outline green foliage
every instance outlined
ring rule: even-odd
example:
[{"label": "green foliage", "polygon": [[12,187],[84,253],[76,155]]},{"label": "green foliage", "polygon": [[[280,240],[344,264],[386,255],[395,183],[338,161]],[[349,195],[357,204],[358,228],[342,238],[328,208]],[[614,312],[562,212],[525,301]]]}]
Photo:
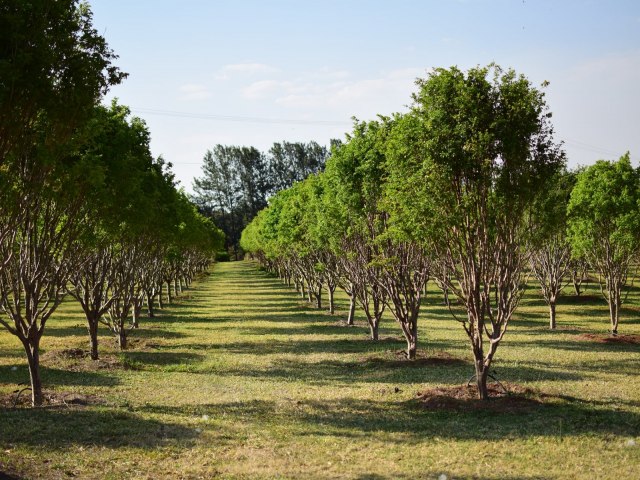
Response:
[{"label": "green foliage", "polygon": [[489,231],[495,235],[503,223],[520,222],[523,211],[540,189],[541,185],[563,162],[563,153],[552,141],[552,131],[543,93],[532,87],[527,79],[511,70],[504,72],[496,65],[484,68],[474,68],[465,73],[456,68],[435,70],[428,78],[417,80],[419,90],[414,96],[414,104],[410,113],[398,122],[389,145],[390,169],[389,196],[400,199],[392,202],[396,221],[417,238],[436,240],[445,239],[451,228],[465,223],[469,217],[488,222]]},{"label": "green foliage", "polygon": [[0,165],[12,149],[21,148],[28,139],[34,120],[45,117],[50,124],[52,135],[62,142],[71,135],[75,127],[84,123],[98,100],[111,86],[121,82],[125,75],[112,63],[117,57],[92,25],[92,14],[88,5],[77,0],[35,0],[31,1],[15,0],[4,0],[0,5]]},{"label": "green foliage", "polygon": [[599,258],[610,255],[615,263],[635,254],[640,247],[640,175],[631,165],[628,152],[616,162],[599,161],[579,174],[568,205],[568,235],[573,248],[574,257]]},{"label": "green foliage", "polygon": [[540,190],[529,208],[528,221],[530,231],[534,245],[539,245],[552,238],[564,239],[566,235],[567,223],[567,212],[569,200],[577,179],[577,173],[563,169],[546,178]]},{"label": "green foliage", "polygon": [[281,190],[291,187],[294,183],[304,180],[307,176],[323,170],[328,150],[314,142],[306,143],[296,143],[284,142],[274,144],[267,154],[263,153],[252,147],[229,146],[217,145],[204,156],[203,176],[194,180],[194,201],[203,213],[212,218],[222,228],[226,235],[226,246],[231,249],[237,249],[242,231],[261,209],[267,206],[267,199]]}]

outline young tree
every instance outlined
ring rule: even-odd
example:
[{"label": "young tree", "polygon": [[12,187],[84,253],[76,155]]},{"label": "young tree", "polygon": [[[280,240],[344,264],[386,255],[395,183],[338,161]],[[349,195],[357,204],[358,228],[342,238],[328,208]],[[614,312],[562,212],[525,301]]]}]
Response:
[{"label": "young tree", "polygon": [[543,93],[532,87],[527,79],[510,70],[504,73],[497,65],[484,68],[474,68],[465,73],[456,68],[436,69],[425,79],[420,79],[411,112],[397,124],[396,156],[390,172],[390,194],[394,223],[434,255],[434,274],[442,286],[455,295],[466,308],[466,318],[458,319],[469,338],[473,352],[479,398],[488,399],[487,380],[492,362],[521,296],[527,256],[526,243],[528,232],[524,214],[543,181],[562,164],[563,155],[552,139],[552,131]]},{"label": "young tree", "polygon": [[628,152],[616,162],[600,161],[580,173],[570,198],[568,209],[568,234],[574,257],[586,259],[598,272],[601,291],[609,306],[611,334],[617,336],[621,305],[623,301],[623,291],[627,283],[633,263],[640,249],[640,175],[631,165]]}]

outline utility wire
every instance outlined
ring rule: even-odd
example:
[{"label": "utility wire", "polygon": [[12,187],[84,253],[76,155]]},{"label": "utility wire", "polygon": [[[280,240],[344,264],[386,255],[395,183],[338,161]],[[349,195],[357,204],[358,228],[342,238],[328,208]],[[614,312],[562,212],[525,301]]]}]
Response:
[{"label": "utility wire", "polygon": [[[352,124],[347,121],[327,120],[315,120],[295,119],[241,116],[184,112],[167,110],[143,108],[132,108],[133,112],[144,114],[172,117],[210,120],[217,121],[227,121],[243,123],[294,125],[342,126],[347,126]],[[614,157],[619,157],[623,153],[608,148],[596,146],[576,139],[565,138],[565,143],[570,146],[582,150],[591,152],[596,154]],[[200,165],[200,163],[178,162],[171,163],[185,165]]]},{"label": "utility wire", "polygon": [[201,119],[247,123],[274,124],[307,125],[340,126],[351,125],[351,122],[343,121],[315,120],[293,119],[258,117],[249,117],[228,115],[195,113],[141,108],[132,108],[132,112],[154,115],[173,117]]}]

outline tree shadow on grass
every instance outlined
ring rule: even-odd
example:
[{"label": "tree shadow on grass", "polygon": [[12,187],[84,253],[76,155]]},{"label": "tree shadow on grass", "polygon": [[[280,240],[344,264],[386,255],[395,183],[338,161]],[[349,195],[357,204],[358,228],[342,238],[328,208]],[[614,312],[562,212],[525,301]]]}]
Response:
[{"label": "tree shadow on grass", "polygon": [[[117,377],[101,372],[75,371],[53,368],[40,365],[40,373],[44,387],[60,385],[69,386],[117,386],[120,382]],[[6,365],[0,366],[0,384],[13,384],[17,385],[23,383],[29,384],[29,374],[26,359],[23,363],[12,365]]]},{"label": "tree shadow on grass", "polygon": [[0,445],[19,445],[40,446],[50,448],[62,448],[79,445],[93,446],[97,445],[111,448],[126,447],[149,449],[180,443],[191,443],[198,434],[195,430],[178,424],[150,419],[128,412],[110,409],[56,408],[28,408],[13,410],[0,410]]},{"label": "tree shadow on grass", "polygon": [[[592,434],[636,437],[640,425],[640,414],[626,410],[615,409],[578,399],[551,398],[545,403],[534,404],[524,415],[520,412],[497,412],[493,409],[480,409],[456,411],[432,409],[426,409],[416,400],[402,401],[390,400],[386,398],[365,400],[349,398],[331,400],[299,400],[282,398],[277,401],[255,399],[250,401],[202,405],[197,406],[198,413],[208,415],[212,418],[238,418],[258,429],[277,424],[292,424],[296,435],[321,437],[328,436],[359,438],[373,435],[400,433],[402,437],[387,437],[388,442],[421,443],[430,438],[445,438],[458,440],[493,441],[508,439],[529,438],[538,436],[558,438]],[[149,405],[140,409],[152,413],[192,415],[195,408],[191,406],[181,407]]]},{"label": "tree shadow on grass", "polygon": [[[563,338],[552,340],[546,338],[532,341],[518,341],[518,347],[523,347],[546,348],[556,350],[560,350],[582,352],[591,352],[608,353],[619,352],[640,353],[640,345],[629,343],[609,343],[592,341],[585,339],[576,338],[573,339]],[[584,334],[584,331],[579,332]],[[603,362],[606,363],[606,358]]]},{"label": "tree shadow on grass", "polygon": [[125,368],[136,370],[161,370],[165,367],[186,366],[197,364],[202,361],[205,357],[204,355],[192,353],[172,352],[163,351],[157,352],[146,352],[125,351],[120,354]]},{"label": "tree shadow on grass", "polygon": [[[355,361],[333,361],[305,362],[299,359],[278,359],[263,368],[237,366],[215,371],[218,376],[237,376],[283,382],[304,382],[309,385],[322,386],[330,385],[337,386],[350,386],[356,383],[366,383],[387,384],[391,386],[400,386],[405,385],[414,386],[427,383],[453,385],[465,383],[474,375],[474,367],[470,360],[448,356],[444,358],[435,355],[427,356],[416,361],[390,359],[388,353],[382,355],[370,355]],[[542,381],[577,381],[584,380],[586,373],[561,371],[560,369],[518,365],[517,367],[501,366],[491,372],[501,381],[519,382]]]}]

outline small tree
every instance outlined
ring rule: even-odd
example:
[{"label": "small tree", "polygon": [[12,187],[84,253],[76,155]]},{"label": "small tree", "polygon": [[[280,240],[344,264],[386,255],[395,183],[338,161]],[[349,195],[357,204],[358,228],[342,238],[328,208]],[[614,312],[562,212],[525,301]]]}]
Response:
[{"label": "small tree", "polygon": [[599,161],[579,174],[570,198],[568,209],[568,234],[574,257],[585,259],[597,272],[602,293],[609,306],[611,334],[617,336],[621,305],[623,301],[623,291],[627,283],[633,263],[640,249],[640,175],[631,165],[628,152],[616,162]]}]

